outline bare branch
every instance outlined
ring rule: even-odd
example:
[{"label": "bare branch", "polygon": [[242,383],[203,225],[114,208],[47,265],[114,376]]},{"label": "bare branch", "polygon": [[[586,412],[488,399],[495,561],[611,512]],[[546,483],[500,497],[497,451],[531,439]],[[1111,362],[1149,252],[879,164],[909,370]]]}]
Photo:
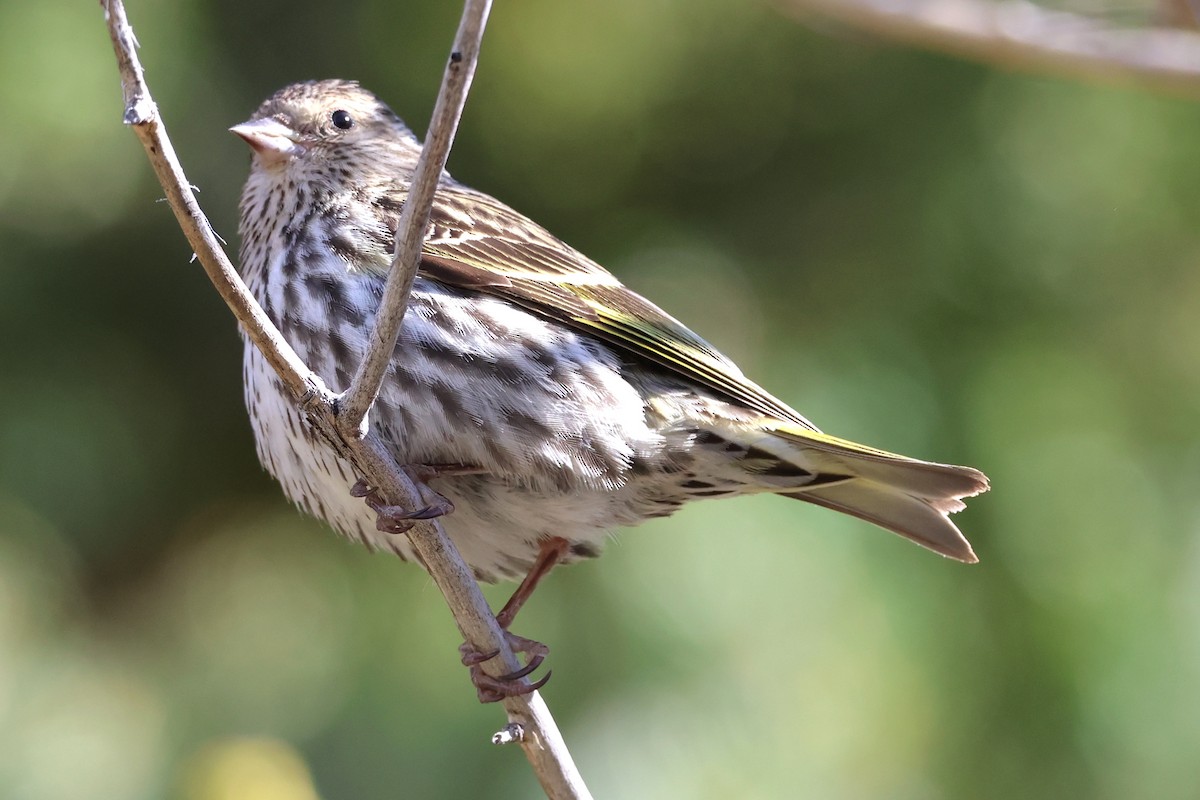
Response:
[{"label": "bare branch", "polygon": [[475,70],[491,0],[466,0],[463,15],[445,71],[428,132],[397,227],[394,259],[369,346],[349,387],[341,398],[339,414],[343,435],[362,435],[367,429],[367,414],[378,393],[393,352],[416,274],[434,195],[444,169]]},{"label": "bare branch", "polygon": [[223,253],[219,239],[201,210],[158,115],[158,109],[151,96],[136,51],[137,41],[125,13],[123,2],[102,2],[120,71],[125,106],[124,123],[131,126],[143,145],[176,219],[210,279],[250,337],[295,397],[299,398],[311,393],[329,395],[321,379],[311,372],[270,321]]},{"label": "bare branch", "polygon": [[1200,33],[1163,28],[1141,29],[1119,28],[1081,15],[1047,9],[1023,0],[776,0],[777,4],[796,15],[819,14],[873,35],[1008,68],[1043,72],[1082,79],[1135,82],[1152,88],[1193,97],[1200,96]]},{"label": "bare branch", "polygon": [[[384,442],[355,422],[353,436],[343,435],[336,403],[337,399],[294,352],[260,307],[226,257],[181,168],[150,93],[136,51],[137,42],[121,0],[101,0],[121,75],[125,105],[124,122],[133,128],[144,148],[179,224],[207,274],[248,335],[301,406],[313,427],[375,487],[387,503],[413,508],[422,506],[422,488],[397,464]],[[470,571],[438,521],[423,522],[408,533],[421,560],[443,594],[467,643],[478,652],[500,652],[481,666],[494,677],[512,672],[520,667]],[[590,798],[550,713],[537,692],[504,700],[509,719],[523,728],[522,747],[548,797],[554,798]],[[421,161],[427,173],[436,177],[441,173],[473,68],[489,2],[469,0],[455,51],[462,59],[452,57],[437,105],[431,140],[438,137],[440,151]],[[415,200],[405,207],[413,219],[398,235],[397,259],[409,252],[407,265],[414,272],[436,180],[432,180],[418,220]],[[394,318],[385,357],[392,350],[409,287],[393,288],[391,279],[387,288]],[[462,93],[457,101],[448,97],[450,91]],[[372,399],[378,387],[378,379],[368,394]],[[473,45],[459,45],[474,36]]]}]

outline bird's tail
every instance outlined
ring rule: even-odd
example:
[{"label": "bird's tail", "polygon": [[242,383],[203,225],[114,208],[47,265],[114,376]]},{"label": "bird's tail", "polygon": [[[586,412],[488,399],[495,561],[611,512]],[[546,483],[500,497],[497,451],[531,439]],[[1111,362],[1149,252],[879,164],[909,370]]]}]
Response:
[{"label": "bird's tail", "polygon": [[983,473],[973,468],[920,461],[857,444],[808,429],[782,424],[767,435],[785,447],[769,447],[775,455],[810,472],[812,477],[798,487],[770,486],[771,491],[853,515],[896,533],[945,556],[969,563],[978,561],[969,543],[948,516],[966,507],[962,499],[987,491],[990,482]]}]

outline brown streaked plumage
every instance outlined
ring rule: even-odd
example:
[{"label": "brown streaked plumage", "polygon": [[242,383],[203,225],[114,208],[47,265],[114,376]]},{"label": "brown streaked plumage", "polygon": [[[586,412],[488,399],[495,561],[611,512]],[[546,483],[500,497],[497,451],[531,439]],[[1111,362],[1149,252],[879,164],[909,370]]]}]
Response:
[{"label": "brown streaked plumage", "polygon": [[[449,533],[481,580],[518,577],[531,568],[544,541],[563,539],[564,561],[598,555],[611,528],[669,514],[692,499],[755,493],[780,494],[858,516],[954,559],[974,562],[975,555],[948,516],[989,485],[978,470],[911,459],[829,436],[750,380],[716,349],[582,254],[497,200],[446,177],[437,194],[417,280],[390,370],[370,420],[404,464],[468,464],[479,471],[436,478],[430,484],[457,509],[444,520]],[[420,150],[419,142],[388,107],[353,82],[325,81],[291,85],[269,98],[247,122],[233,128],[256,152],[241,203],[242,269],[250,287],[299,354],[332,386],[344,389],[363,351],[394,246],[394,230]],[[247,341],[246,396],[261,459],[293,500],[353,539],[412,558],[406,538],[377,531],[373,512],[347,493],[356,476],[307,431],[270,370]]]}]

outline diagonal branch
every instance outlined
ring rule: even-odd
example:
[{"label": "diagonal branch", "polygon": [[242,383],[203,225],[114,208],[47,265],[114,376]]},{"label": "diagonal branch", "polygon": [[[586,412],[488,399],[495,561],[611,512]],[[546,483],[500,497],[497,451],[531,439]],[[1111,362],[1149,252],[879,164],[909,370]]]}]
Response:
[{"label": "diagonal branch", "polygon": [[351,383],[339,403],[339,422],[344,436],[361,435],[367,430],[367,414],[378,393],[393,352],[416,274],[434,195],[444,169],[474,73],[491,0],[467,0],[445,73],[410,191],[397,226],[394,259],[368,348]]},{"label": "diagonal branch", "polygon": [[101,1],[117,58],[125,104],[124,123],[131,126],[143,144],[178,222],[210,279],[250,337],[294,396],[300,397],[312,392],[328,394],[320,378],[311,372],[270,321],[223,253],[221,243],[201,210],[159,117],[157,107],[151,96],[136,54],[137,40],[127,20],[122,1],[106,2]]},{"label": "diagonal branch", "polygon": [[[121,77],[125,107],[124,120],[140,139],[179,224],[206,273],[248,335],[305,412],[311,425],[376,488],[384,502],[411,508],[422,506],[421,489],[398,464],[379,437],[355,424],[353,436],[342,435],[336,397],[301,360],[264,313],[226,257],[183,172],[150,93],[136,51],[137,42],[121,0],[101,0]],[[408,533],[421,560],[442,593],[466,642],[478,652],[498,651],[498,655],[482,665],[489,674],[500,677],[520,667],[470,571],[438,521],[420,523]],[[493,741],[518,741],[549,798],[590,798],[553,719],[537,692],[504,700],[509,723]],[[457,51],[462,59],[451,57],[448,79],[444,81],[437,108],[451,121],[438,123],[443,117],[435,111],[435,126],[445,138],[439,154],[421,162],[430,175],[440,175],[478,52],[478,43],[489,2],[468,1],[458,39],[474,38],[474,44]],[[408,211],[413,221],[399,234],[398,255],[411,251],[409,266],[415,272],[416,259],[436,180],[431,183],[423,210]],[[389,317],[397,330],[409,292],[403,285],[394,291],[389,280]],[[390,331],[391,343],[385,353],[394,346],[396,330]],[[459,92],[458,101],[449,98],[449,91]],[[370,397],[378,390],[376,378]]]}]

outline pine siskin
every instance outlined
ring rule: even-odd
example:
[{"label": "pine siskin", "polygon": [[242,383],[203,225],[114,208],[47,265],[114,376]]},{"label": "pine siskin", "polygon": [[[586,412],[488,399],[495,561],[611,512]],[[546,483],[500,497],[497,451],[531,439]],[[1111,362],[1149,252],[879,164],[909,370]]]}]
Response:
[{"label": "pine siskin", "polygon": [[[599,555],[611,528],[669,515],[689,500],[765,492],[803,500],[862,518],[954,559],[974,563],[976,556],[948,516],[989,485],[975,469],[913,460],[823,434],[798,413],[747,379],[730,360],[595,263],[519,213],[445,175],[435,200],[421,266],[388,375],[370,416],[371,424],[394,448],[398,463],[435,466],[429,484],[454,505],[445,528],[480,580],[526,577],[527,590],[550,566]],[[392,257],[395,227],[419,155],[421,144],[387,106],[353,82],[332,80],[289,85],[267,100],[248,121],[231,129],[253,148],[252,168],[240,202],[241,272],[266,312],[309,366],[331,386],[346,389],[365,348]],[[351,468],[310,431],[271,369],[247,339],[244,366],[245,394],[260,459],[291,500],[350,538],[413,560],[410,542],[347,490],[356,482]],[[523,598],[500,615],[506,626]]]}]

